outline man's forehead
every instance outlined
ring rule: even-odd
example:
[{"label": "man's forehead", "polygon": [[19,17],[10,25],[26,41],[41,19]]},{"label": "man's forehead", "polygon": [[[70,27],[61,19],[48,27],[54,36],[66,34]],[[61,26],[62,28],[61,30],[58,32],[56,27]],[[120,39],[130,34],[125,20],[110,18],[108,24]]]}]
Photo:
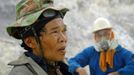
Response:
[{"label": "man's forehead", "polygon": [[51,26],[50,30],[62,29],[63,29],[67,26],[65,25],[59,25],[61,26],[57,25],[52,27]]},{"label": "man's forehead", "polygon": [[57,18],[47,23],[45,27],[47,29],[52,29],[50,30],[54,29],[61,28],[65,27],[65,24],[64,24],[62,19],[61,18]]}]

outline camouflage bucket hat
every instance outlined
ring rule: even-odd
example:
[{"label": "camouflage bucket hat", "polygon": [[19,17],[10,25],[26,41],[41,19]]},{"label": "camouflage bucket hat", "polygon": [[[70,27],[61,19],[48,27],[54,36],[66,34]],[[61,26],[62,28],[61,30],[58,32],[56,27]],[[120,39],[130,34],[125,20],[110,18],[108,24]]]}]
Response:
[{"label": "camouflage bucket hat", "polygon": [[14,25],[7,27],[7,31],[10,36],[12,36],[17,39],[21,39],[18,35],[17,31],[21,31],[21,29],[31,25],[34,23],[45,10],[51,9],[61,12],[63,14],[63,18],[64,16],[68,10],[67,8],[63,7],[54,7],[53,4],[53,0],[23,0],[19,2],[16,6],[16,22],[12,24]]}]

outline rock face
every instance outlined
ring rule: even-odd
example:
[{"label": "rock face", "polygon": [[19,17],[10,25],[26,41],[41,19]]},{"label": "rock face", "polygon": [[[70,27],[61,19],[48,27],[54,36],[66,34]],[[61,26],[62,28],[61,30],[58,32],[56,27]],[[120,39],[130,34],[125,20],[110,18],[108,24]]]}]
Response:
[{"label": "rock face", "polygon": [[[90,45],[93,45],[93,38],[92,33],[91,31],[93,22],[96,18],[100,17],[104,17],[108,18],[113,25],[115,31],[120,43],[125,47],[131,51],[134,52],[133,50],[134,48],[134,25],[133,26],[134,22],[134,0],[55,0],[55,5],[62,6],[67,6],[70,10],[65,17],[65,19],[64,20],[68,27],[68,31],[67,31],[69,38],[67,49],[68,51],[69,52],[65,55],[69,58],[80,52],[81,50]],[[8,36],[5,29],[6,29],[6,27],[15,21],[15,5],[19,0],[0,0],[0,68],[0,75],[8,75],[8,74],[12,67],[7,65],[7,63],[18,58],[19,55],[23,53],[24,50],[18,45],[21,44],[21,42],[14,39]]]}]

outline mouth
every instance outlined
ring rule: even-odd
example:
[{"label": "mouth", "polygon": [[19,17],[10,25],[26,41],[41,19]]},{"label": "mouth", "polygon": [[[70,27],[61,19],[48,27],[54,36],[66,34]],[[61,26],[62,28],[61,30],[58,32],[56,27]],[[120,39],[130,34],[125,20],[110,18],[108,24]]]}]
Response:
[{"label": "mouth", "polygon": [[60,50],[58,50],[61,54],[65,54],[66,53],[65,46],[62,47],[58,49]]}]

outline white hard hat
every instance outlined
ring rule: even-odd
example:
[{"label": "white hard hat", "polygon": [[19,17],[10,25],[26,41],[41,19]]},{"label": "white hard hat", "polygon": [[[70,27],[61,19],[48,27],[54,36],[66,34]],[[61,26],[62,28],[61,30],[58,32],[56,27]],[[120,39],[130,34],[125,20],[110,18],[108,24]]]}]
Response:
[{"label": "white hard hat", "polygon": [[109,21],[105,18],[99,17],[101,18],[98,18],[94,21],[93,28],[92,32],[94,32],[104,29],[112,28],[112,26]]}]

